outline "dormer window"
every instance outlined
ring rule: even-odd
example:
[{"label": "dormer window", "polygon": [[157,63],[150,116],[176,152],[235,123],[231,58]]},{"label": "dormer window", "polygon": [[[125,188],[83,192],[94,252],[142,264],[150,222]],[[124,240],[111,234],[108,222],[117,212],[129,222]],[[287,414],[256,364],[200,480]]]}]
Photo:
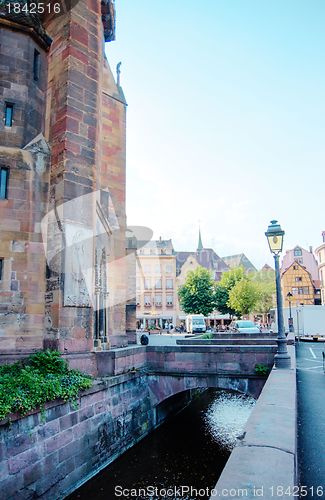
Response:
[{"label": "dormer window", "polygon": [[12,127],[13,123],[13,113],[14,105],[11,103],[6,103],[5,106],[5,126],[8,127]]},{"label": "dormer window", "polygon": [[296,257],[300,257],[302,256],[302,252],[301,248],[297,247],[294,250],[294,256]]}]

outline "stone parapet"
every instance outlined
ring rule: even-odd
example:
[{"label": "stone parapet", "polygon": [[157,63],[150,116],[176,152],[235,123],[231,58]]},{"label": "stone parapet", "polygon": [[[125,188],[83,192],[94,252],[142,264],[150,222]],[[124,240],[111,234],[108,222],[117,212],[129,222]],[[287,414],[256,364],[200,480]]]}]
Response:
[{"label": "stone parapet", "polygon": [[186,339],[180,339],[176,340],[176,345],[276,345],[276,340],[271,338],[263,339],[250,338],[244,339],[239,339],[224,338],[220,339],[192,339],[194,340]]},{"label": "stone parapet", "polygon": [[178,345],[176,346],[135,346],[96,353],[97,371],[98,376],[109,376],[121,374],[134,369],[149,372],[181,374],[191,375],[225,374],[242,376],[255,375],[255,364],[263,364],[268,368],[272,368],[276,349],[276,345],[242,345],[238,346],[228,345],[224,346],[206,345]]}]

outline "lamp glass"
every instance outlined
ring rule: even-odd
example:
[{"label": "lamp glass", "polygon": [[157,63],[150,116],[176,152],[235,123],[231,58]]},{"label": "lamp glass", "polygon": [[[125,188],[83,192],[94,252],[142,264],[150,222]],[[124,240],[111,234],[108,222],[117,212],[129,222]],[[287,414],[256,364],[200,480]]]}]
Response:
[{"label": "lamp glass", "polygon": [[277,254],[281,253],[283,245],[283,237],[285,233],[284,232],[281,228],[281,227],[277,222],[276,220],[273,220],[269,226],[267,231],[265,234],[267,238],[270,250],[272,253]]},{"label": "lamp glass", "polygon": [[279,253],[282,251],[283,241],[283,235],[276,235],[274,234],[267,237],[268,239],[269,246],[272,253]]}]

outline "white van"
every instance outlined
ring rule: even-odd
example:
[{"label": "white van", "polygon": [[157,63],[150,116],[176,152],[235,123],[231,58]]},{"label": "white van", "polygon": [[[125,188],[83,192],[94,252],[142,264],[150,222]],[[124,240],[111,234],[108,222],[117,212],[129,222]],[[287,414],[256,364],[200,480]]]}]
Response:
[{"label": "white van", "polygon": [[205,317],[201,314],[194,314],[192,315],[188,315],[186,318],[186,331],[189,333],[202,333],[206,332],[206,326],[204,318]]}]

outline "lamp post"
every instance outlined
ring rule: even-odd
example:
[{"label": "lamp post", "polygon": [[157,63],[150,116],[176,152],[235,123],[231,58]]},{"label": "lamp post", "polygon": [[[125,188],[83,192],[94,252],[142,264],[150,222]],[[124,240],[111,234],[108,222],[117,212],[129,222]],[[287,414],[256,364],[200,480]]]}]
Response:
[{"label": "lamp post", "polygon": [[283,245],[283,240],[284,232],[276,220],[272,220],[265,234],[267,238],[270,250],[274,257],[275,265],[276,289],[278,324],[278,335],[277,339],[278,349],[274,359],[276,368],[290,368],[291,360],[287,350],[287,342],[284,329],[283,310],[280,276],[279,255],[282,251]]},{"label": "lamp post", "polygon": [[293,295],[290,291],[287,293],[287,297],[289,304],[289,316],[288,320],[289,332],[293,332],[294,331],[293,322],[292,313],[291,302]]}]

